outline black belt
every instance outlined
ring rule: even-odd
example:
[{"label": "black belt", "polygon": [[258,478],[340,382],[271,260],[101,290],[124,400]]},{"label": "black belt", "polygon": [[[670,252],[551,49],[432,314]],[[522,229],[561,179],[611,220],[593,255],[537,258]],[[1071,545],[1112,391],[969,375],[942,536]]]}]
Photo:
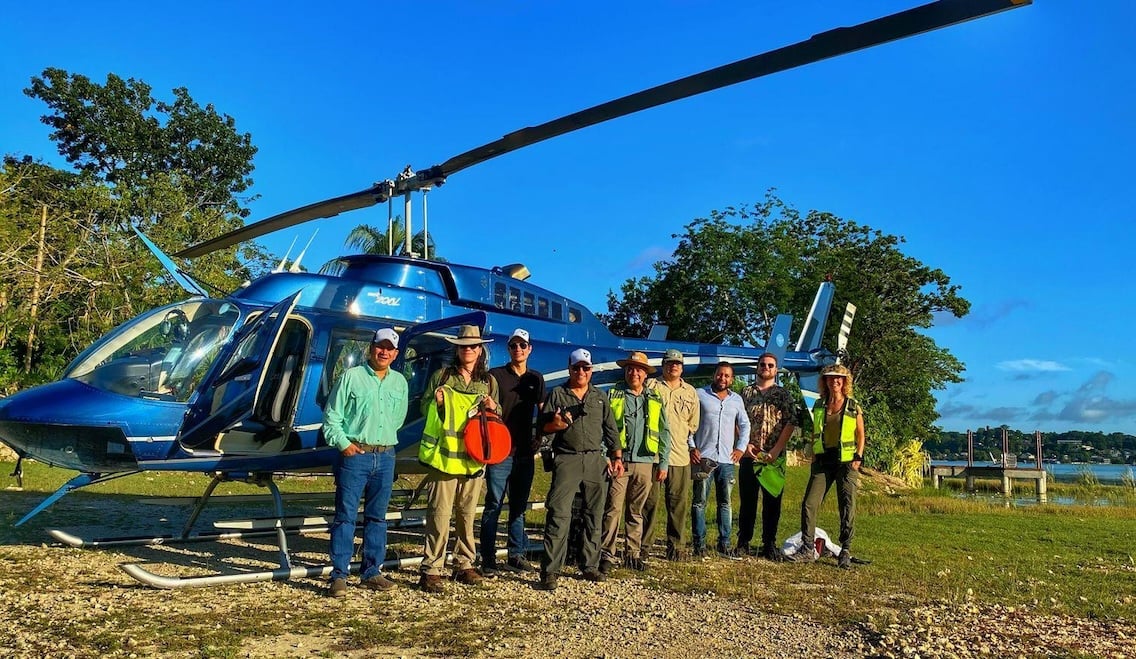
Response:
[{"label": "black belt", "polygon": [[391,446],[362,444],[356,442],[352,442],[355,447],[364,452],[369,453],[383,453],[396,447]]}]

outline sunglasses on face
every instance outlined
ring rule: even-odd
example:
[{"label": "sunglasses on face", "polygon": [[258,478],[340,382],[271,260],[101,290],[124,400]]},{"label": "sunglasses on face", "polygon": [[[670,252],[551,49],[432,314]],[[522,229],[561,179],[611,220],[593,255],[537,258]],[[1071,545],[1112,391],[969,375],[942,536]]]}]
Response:
[{"label": "sunglasses on face", "polygon": [[761,368],[776,368],[777,365],[774,363],[762,363],[758,365]]},{"label": "sunglasses on face", "polygon": [[583,371],[587,372],[592,370],[592,366],[587,364],[578,364],[570,366],[570,369],[574,371]]},{"label": "sunglasses on face", "polygon": [[519,341],[508,344],[510,349],[518,349],[522,350],[526,349],[531,345],[527,342],[522,341]]},{"label": "sunglasses on face", "polygon": [[482,346],[478,345],[464,345],[458,347],[458,350],[476,350],[480,348]]}]

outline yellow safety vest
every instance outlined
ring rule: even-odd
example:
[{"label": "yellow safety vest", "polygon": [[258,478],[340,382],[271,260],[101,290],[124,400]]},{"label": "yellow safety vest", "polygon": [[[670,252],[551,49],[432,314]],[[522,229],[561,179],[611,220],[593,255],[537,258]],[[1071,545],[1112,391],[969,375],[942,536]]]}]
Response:
[{"label": "yellow safety vest", "polygon": [[[654,455],[658,454],[660,441],[660,431],[663,402],[660,396],[652,390],[644,389],[647,406],[647,422],[645,442],[645,446],[648,453]],[[625,390],[619,389],[612,389],[609,393],[610,404],[615,420],[619,437],[619,445],[622,451],[627,449],[626,431],[624,423],[625,395]]]},{"label": "yellow safety vest", "polygon": [[447,386],[443,386],[443,406],[445,410],[445,420],[439,417],[436,403],[428,407],[426,420],[422,437],[419,444],[419,461],[444,473],[453,475],[466,476],[473,475],[485,467],[468,456],[465,448],[463,434],[468,418],[469,411],[477,404],[480,394],[470,394],[458,392]]},{"label": "yellow safety vest", "polygon": [[[846,463],[852,462],[855,454],[856,444],[855,434],[860,407],[853,399],[847,397],[842,414],[840,433],[840,461]],[[825,452],[824,442],[825,408],[825,401],[817,400],[813,408],[813,427],[815,436],[814,445],[814,454],[818,456]]]}]

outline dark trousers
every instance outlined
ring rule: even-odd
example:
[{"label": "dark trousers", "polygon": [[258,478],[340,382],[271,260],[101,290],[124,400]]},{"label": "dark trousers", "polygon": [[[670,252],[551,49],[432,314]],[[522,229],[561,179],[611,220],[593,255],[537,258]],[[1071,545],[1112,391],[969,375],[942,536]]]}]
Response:
[{"label": "dark trousers", "polygon": [[546,522],[544,544],[544,554],[541,560],[541,575],[559,575],[563,568],[567,554],[573,499],[578,491],[582,491],[584,502],[584,534],[582,550],[583,563],[586,569],[598,569],[600,554],[600,537],[608,484],[605,474],[607,462],[603,453],[598,451],[593,453],[555,455],[552,473],[552,480],[546,505]]},{"label": "dark trousers", "polygon": [[802,504],[801,517],[802,546],[809,547],[814,541],[817,516],[822,502],[832,485],[836,483],[840,526],[839,546],[843,549],[849,551],[854,535],[855,504],[858,485],[858,474],[849,463],[842,463],[837,460],[818,457],[812,464],[809,479]]},{"label": "dark trousers", "polygon": [[507,548],[509,557],[520,556],[527,551],[527,539],[524,516],[527,506],[535,471],[533,456],[511,456],[499,464],[486,467],[486,492],[484,509],[482,514],[479,538],[479,552],[483,565],[493,566],[496,562],[496,538],[504,500],[508,499],[507,531],[508,535]]},{"label": "dark trousers", "polygon": [[739,462],[739,513],[737,546],[744,549],[748,548],[753,538],[759,495],[763,500],[761,541],[763,548],[774,548],[778,547],[776,539],[782,508],[782,495],[774,496],[761,486],[755,472],[753,458],[745,457]]},{"label": "dark trousers", "polygon": [[686,525],[691,496],[691,466],[673,466],[668,467],[668,474],[661,488],[659,483],[655,482],[644,506],[644,533],[641,556],[646,559],[649,548],[653,544],[656,514],[659,498],[659,490],[663,489],[667,517],[666,532],[668,550],[675,550],[683,547],[683,531]]}]

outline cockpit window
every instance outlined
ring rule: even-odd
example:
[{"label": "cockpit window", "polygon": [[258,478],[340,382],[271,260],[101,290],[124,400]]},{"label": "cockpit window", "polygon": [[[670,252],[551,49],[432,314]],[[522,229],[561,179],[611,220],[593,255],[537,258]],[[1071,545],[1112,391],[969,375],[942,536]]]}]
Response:
[{"label": "cockpit window", "polygon": [[124,324],[101,339],[72,364],[66,375],[98,388],[120,394],[184,402],[193,393],[229,338],[241,317],[240,309],[232,303],[213,300],[189,300],[153,310]]}]

